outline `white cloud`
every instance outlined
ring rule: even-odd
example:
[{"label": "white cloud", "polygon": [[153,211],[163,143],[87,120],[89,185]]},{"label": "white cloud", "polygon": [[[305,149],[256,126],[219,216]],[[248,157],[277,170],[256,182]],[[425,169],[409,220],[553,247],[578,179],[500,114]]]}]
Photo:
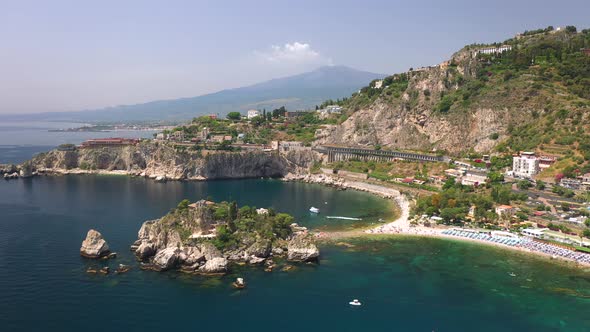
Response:
[{"label": "white cloud", "polygon": [[275,45],[271,46],[269,50],[265,51],[256,51],[255,54],[260,58],[266,62],[276,64],[292,65],[303,64],[311,64],[322,65],[331,64],[331,59],[325,57],[311,47],[311,45],[307,43],[294,42],[292,43],[287,43],[282,46]]}]

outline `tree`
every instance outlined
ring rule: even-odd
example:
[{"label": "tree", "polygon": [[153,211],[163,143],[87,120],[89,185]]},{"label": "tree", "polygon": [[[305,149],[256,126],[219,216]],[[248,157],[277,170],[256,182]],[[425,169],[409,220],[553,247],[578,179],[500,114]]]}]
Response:
[{"label": "tree", "polygon": [[286,112],[285,106],[281,106],[281,107],[272,111],[272,116],[275,118],[277,118],[284,115]]},{"label": "tree", "polygon": [[230,120],[240,120],[241,118],[241,113],[239,112],[229,112],[226,117]]},{"label": "tree", "polygon": [[177,206],[177,209],[181,211],[187,210],[190,203],[191,202],[187,199],[183,199]]},{"label": "tree", "polygon": [[228,212],[229,220],[236,220],[238,217],[238,208],[237,203],[236,201],[232,201],[229,205],[229,210]]},{"label": "tree", "polygon": [[584,229],[582,235],[584,236],[582,237],[590,238],[590,230],[588,229]]},{"label": "tree", "polygon": [[526,190],[533,186],[532,185],[529,181],[525,180],[522,180],[518,182],[517,187],[521,190]]},{"label": "tree", "polygon": [[511,192],[511,190],[507,187],[500,185],[495,185],[497,186],[493,186],[491,193],[492,198],[496,203],[501,204],[510,204]]},{"label": "tree", "polygon": [[451,177],[449,177],[445,182],[442,187],[443,190],[446,190],[451,188],[455,186],[455,178]]},{"label": "tree", "polygon": [[236,227],[236,222],[235,222],[238,217],[238,206],[236,202],[237,201],[231,201],[233,202],[229,203],[228,210],[228,219],[227,221],[229,230],[232,232],[235,232],[237,228]]},{"label": "tree", "polygon": [[536,189],[541,190],[545,190],[546,186],[546,185],[543,181],[539,180],[536,183]]},{"label": "tree", "polygon": [[504,176],[502,173],[493,171],[488,173],[488,179],[489,179],[491,183],[502,183],[504,180]]},{"label": "tree", "polygon": [[251,123],[255,126],[259,126],[263,123],[265,119],[262,116],[258,115],[260,116],[256,116],[251,119]]}]

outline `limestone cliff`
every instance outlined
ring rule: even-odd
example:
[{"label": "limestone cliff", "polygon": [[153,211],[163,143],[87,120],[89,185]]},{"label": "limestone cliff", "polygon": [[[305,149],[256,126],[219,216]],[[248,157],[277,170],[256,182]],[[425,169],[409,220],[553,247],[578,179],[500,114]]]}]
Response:
[{"label": "limestone cliff", "polygon": [[[545,123],[559,123],[556,119],[563,118],[563,132],[572,131],[572,127],[590,121],[588,91],[590,81],[585,78],[590,69],[590,58],[580,52],[580,48],[590,44],[590,33],[586,31],[581,33],[547,33],[508,40],[504,42],[512,48],[507,51],[489,54],[478,53],[479,49],[499,47],[499,45],[470,45],[457,52],[447,61],[436,66],[414,69],[372,83],[341,103],[345,110],[344,120],[341,124],[329,126],[317,133],[317,144],[340,144],[364,146],[381,146],[389,148],[427,151],[435,148],[455,154],[472,149],[479,152],[486,152],[516,136],[519,128],[529,125],[543,133]],[[515,150],[529,148],[526,144],[515,145],[510,140],[507,144]],[[559,139],[548,134],[542,139],[547,143]],[[542,143],[536,141],[530,147],[535,147]]]},{"label": "limestone cliff", "polygon": [[197,151],[176,148],[171,144],[153,141],[143,141],[136,145],[86,148],[78,148],[68,151],[54,150],[40,154],[19,167],[37,173],[96,173],[104,171],[146,176],[153,178],[162,178],[178,180],[193,180],[262,177],[280,177],[292,172],[299,172],[307,169],[318,157],[311,151],[297,151],[284,155],[259,151],[249,152]]}]

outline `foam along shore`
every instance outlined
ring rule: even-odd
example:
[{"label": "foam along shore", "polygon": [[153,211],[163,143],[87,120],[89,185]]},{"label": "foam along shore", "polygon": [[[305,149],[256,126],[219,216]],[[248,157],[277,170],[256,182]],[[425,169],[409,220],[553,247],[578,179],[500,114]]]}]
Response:
[{"label": "foam along shore", "polygon": [[[576,252],[550,244],[537,242],[525,237],[515,236],[519,241],[515,243],[502,239],[502,236],[488,237],[472,235],[474,231],[452,228],[434,228],[411,225],[409,217],[410,211],[410,203],[407,197],[397,190],[375,184],[353,181],[349,181],[323,174],[299,176],[290,174],[284,179],[313,183],[317,183],[342,188],[353,189],[368,192],[394,201],[400,210],[400,215],[396,220],[364,231],[366,235],[389,234],[432,237],[472,242],[485,245],[491,245],[499,248],[515,250],[524,253],[532,254],[556,260],[561,260],[565,262],[573,262],[578,265],[590,268],[590,254]],[[359,232],[344,233],[344,236],[360,236]],[[451,233],[454,229],[457,233]]]}]

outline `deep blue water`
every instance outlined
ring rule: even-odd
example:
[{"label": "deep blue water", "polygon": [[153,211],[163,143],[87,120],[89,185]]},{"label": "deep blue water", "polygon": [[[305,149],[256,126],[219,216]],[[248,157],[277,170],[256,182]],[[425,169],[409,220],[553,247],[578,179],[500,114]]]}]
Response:
[{"label": "deep blue water", "polygon": [[154,131],[138,131],[126,130],[106,132],[54,132],[48,131],[54,129],[64,129],[80,127],[84,124],[63,122],[4,122],[0,121],[0,163],[12,163],[16,164],[21,163],[29,159],[34,155],[41,152],[45,152],[58,146],[65,143],[78,144],[88,139],[95,138],[116,137],[139,138],[147,138],[152,137]]},{"label": "deep blue water", "polygon": [[[344,221],[326,221],[324,215],[367,216],[372,221],[387,211],[390,203],[364,193],[336,190],[315,185],[265,180],[218,181],[191,183],[171,182],[162,184],[138,178],[98,176],[65,176],[14,180],[0,182],[0,331],[165,331],[169,330],[270,331],[588,331],[590,326],[590,272],[571,269],[514,253],[452,241],[396,237],[381,239],[346,241],[349,245],[323,245],[320,265],[298,265],[294,271],[265,273],[260,268],[235,267],[230,275],[220,278],[191,276],[175,272],[158,273],[138,270],[129,248],[143,220],[160,217],[184,198],[195,200],[209,196],[216,200],[236,199],[240,205],[268,206],[295,215],[300,223],[313,227]],[[107,263],[96,263],[79,257],[79,246],[89,227],[100,230],[119,257]],[[91,264],[131,264],[135,269],[124,275],[87,275],[84,270]],[[246,277],[248,288],[242,292],[232,289],[230,284],[237,275]],[[321,216],[310,216],[306,209],[324,202]],[[347,303],[354,298],[361,299],[363,306],[352,309]]]}]

